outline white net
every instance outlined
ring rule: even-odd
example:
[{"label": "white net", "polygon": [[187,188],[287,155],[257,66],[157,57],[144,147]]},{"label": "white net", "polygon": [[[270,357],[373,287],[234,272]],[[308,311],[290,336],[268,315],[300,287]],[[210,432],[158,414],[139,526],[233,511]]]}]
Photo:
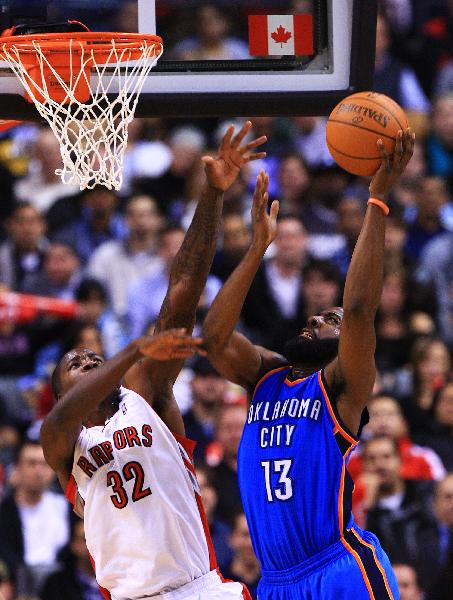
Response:
[{"label": "white net", "polygon": [[[39,41],[33,40],[30,44],[36,54],[34,61],[38,67],[32,76],[21,48],[18,35],[18,45],[3,44],[1,48],[2,59],[7,61],[15,74],[21,81],[29,98],[33,101],[40,114],[48,123],[60,143],[63,168],[56,171],[65,184],[79,185],[81,190],[99,185],[119,190],[122,184],[122,166],[128,138],[128,125],[132,121],[140,93],[148,75],[162,53],[162,45],[156,41],[140,40],[140,52],[118,43],[113,39],[109,41],[109,49],[99,54],[94,46],[76,39],[69,39],[66,54],[68,58],[69,76],[61,77],[61,69],[52,65],[50,53],[42,48]],[[79,100],[81,86],[91,90],[91,94],[85,102]],[[59,98],[55,99],[55,86],[59,86]]]}]

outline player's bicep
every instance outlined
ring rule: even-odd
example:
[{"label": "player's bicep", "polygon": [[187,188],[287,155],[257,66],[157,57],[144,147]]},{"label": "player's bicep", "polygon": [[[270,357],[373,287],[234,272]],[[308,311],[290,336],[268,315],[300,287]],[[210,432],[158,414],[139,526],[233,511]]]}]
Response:
[{"label": "player's bicep", "polygon": [[218,349],[214,348],[212,352],[207,351],[209,359],[220,374],[229,380],[249,390],[253,388],[263,373],[284,363],[285,359],[281,356],[264,348],[254,345],[245,336],[235,331],[224,348]]},{"label": "player's bicep", "polygon": [[82,427],[82,423],[72,424],[62,424],[56,415],[51,412],[44,421],[40,433],[40,439],[46,461],[52,469],[59,474],[63,473],[69,476],[72,468],[72,464],[74,453],[74,449]]},{"label": "player's bicep", "polygon": [[376,373],[374,356],[376,345],[376,341],[374,321],[374,316],[365,312],[351,312],[345,312],[342,324],[339,343],[338,359],[335,366],[335,382],[342,387],[347,398],[361,410],[365,407],[373,388]]}]

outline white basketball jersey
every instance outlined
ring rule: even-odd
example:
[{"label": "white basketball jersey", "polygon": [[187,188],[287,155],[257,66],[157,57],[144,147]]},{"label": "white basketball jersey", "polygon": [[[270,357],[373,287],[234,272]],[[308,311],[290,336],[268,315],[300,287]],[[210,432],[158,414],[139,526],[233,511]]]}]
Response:
[{"label": "white basketball jersey", "polygon": [[68,498],[76,505],[78,496],[83,506],[87,547],[94,561],[97,581],[116,599],[139,599],[175,589],[207,573],[217,566],[192,461],[194,442],[172,433],[152,408],[139,394],[121,387],[121,398],[118,411],[105,425],[82,429],[75,448],[72,476],[67,491]]}]

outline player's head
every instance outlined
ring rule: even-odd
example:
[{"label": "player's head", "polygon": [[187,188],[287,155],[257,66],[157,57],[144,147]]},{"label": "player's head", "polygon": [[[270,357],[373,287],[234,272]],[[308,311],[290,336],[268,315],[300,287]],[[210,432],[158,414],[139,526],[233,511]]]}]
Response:
[{"label": "player's head", "polygon": [[[79,381],[91,371],[101,366],[104,362],[104,358],[93,350],[86,348],[76,348],[67,352],[58,363],[52,375],[51,381],[53,394],[57,401]],[[98,410],[86,416],[86,423],[92,425],[103,424],[106,417],[106,413],[112,413],[117,410],[119,401],[119,384],[116,389],[103,400],[99,406]]]},{"label": "player's head", "polygon": [[343,309],[340,307],[333,307],[316,315],[310,316],[307,320],[306,326],[294,337],[286,342],[284,349],[284,355],[292,365],[311,365],[315,366],[326,365],[337,356],[340,332],[343,316]]}]

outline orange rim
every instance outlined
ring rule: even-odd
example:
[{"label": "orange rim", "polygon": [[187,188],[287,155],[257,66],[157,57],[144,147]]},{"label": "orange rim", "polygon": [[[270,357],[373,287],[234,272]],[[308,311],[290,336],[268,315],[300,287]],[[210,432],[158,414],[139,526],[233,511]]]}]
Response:
[{"label": "orange rim", "polygon": [[163,41],[159,36],[149,34],[109,32],[69,32],[65,33],[33,34],[27,35],[0,37],[0,55],[2,47],[6,50],[16,49],[21,54],[36,53],[36,45],[46,54],[78,52],[77,46],[73,46],[70,42],[82,42],[90,46],[90,51],[97,55],[104,55],[112,51],[112,41],[119,50],[132,50],[139,51],[142,43],[155,44],[154,54],[162,53]]}]

